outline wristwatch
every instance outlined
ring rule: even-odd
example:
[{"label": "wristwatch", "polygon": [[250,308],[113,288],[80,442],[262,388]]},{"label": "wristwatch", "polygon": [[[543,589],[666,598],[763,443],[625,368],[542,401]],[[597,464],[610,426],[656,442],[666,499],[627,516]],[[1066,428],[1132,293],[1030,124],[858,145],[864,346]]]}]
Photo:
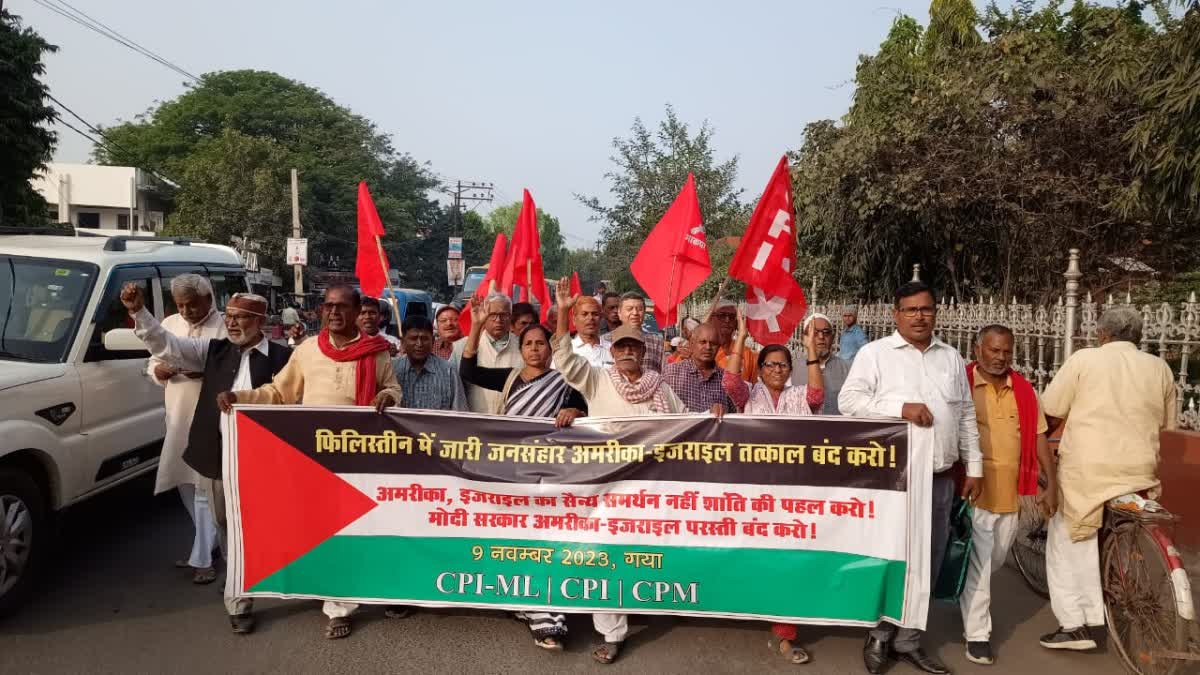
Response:
[{"label": "wristwatch", "polygon": [[819,359],[815,360],[810,360],[806,362],[806,366],[816,365],[820,363]]}]

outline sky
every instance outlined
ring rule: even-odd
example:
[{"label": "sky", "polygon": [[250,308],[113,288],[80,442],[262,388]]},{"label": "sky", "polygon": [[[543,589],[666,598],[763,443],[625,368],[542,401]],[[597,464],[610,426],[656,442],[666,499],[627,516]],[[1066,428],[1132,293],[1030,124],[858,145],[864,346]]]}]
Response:
[{"label": "sky", "polygon": [[[636,116],[655,127],[670,103],[683,121],[697,126],[706,121],[714,128],[717,160],[739,156],[739,179],[749,201],[758,197],[781,154],[800,145],[807,122],[843,116],[851,102],[857,56],[875,51],[899,11],[927,22],[928,0],[743,2],[492,2],[477,0],[443,2],[210,0],[206,2],[65,0],[78,9],[194,74],[231,69],[267,69],[316,87],[392,136],[396,148],[425,163],[442,179],[494,182],[497,203],[516,201],[527,187],[540,207],[559,218],[569,248],[593,245],[601,228],[573,195],[597,195],[607,203],[613,138],[627,136]],[[185,92],[182,76],[124,46],[65,19],[32,0],[5,0],[4,5],[61,50],[46,57],[46,79],[53,95],[93,124],[108,126]],[[92,144],[61,125],[55,161],[86,162]]]}]

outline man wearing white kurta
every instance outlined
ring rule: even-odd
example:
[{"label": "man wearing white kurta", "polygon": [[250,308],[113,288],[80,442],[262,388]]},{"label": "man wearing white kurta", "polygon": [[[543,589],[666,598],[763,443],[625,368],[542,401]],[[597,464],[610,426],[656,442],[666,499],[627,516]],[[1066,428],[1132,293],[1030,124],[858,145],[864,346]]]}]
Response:
[{"label": "man wearing white kurta", "polygon": [[[493,368],[521,368],[525,365],[520,350],[519,339],[510,332],[512,305],[510,298],[498,293],[491,293],[483,300],[488,313],[484,326],[484,333],[480,341],[477,354],[477,366]],[[468,405],[471,412],[489,414],[500,414],[504,404],[504,394],[464,382]],[[460,372],[462,354],[467,342],[466,336],[455,342],[450,361],[456,372]]]},{"label": "man wearing white kurta", "polygon": [[[146,371],[152,381],[165,388],[166,434],[158,465],[155,495],[176,487],[195,528],[189,559],[176,562],[176,566],[194,568],[193,581],[204,585],[217,579],[213,563],[213,551],[218,545],[218,535],[205,491],[196,488],[204,483],[200,475],[183,461],[183,456],[202,383],[202,372],[184,372],[153,356]],[[179,312],[165,318],[162,323],[163,328],[172,334],[181,337],[221,339],[227,336],[222,315],[213,308],[213,292],[208,279],[196,274],[182,274],[171,279],[170,293]]]},{"label": "man wearing white kurta", "polygon": [[[964,362],[957,350],[933,336],[937,309],[931,289],[920,282],[909,282],[896,290],[894,318],[898,330],[891,336],[868,344],[859,351],[839,395],[839,408],[845,416],[877,418],[903,418],[911,422],[910,459],[929,456],[932,464],[930,542],[929,560],[931,579],[936,579],[947,546],[955,484],[949,468],[958,460],[965,462],[967,475],[962,496],[973,501],[980,493],[983,469],[975,411]],[[920,642],[923,631],[912,628],[899,628],[883,620],[870,632],[863,650],[864,665],[871,674],[880,673],[893,655],[927,673],[942,674],[950,672],[943,664],[923,651]]]},{"label": "man wearing white kurta", "polygon": [[[623,325],[610,333],[612,365],[601,367],[593,366],[584,356],[574,353],[569,332],[569,316],[579,298],[570,295],[568,278],[564,277],[557,285],[557,301],[560,308],[553,344],[553,362],[567,384],[581,393],[587,402],[589,416],[637,416],[684,413],[688,412],[683,403],[664,381],[660,373],[643,369],[646,339],[638,325]],[[604,636],[604,643],[597,646],[592,653],[594,660],[609,665],[615,660],[628,633],[628,619],[626,614],[593,614],[594,629]]]},{"label": "man wearing white kurta", "polygon": [[1160,432],[1177,426],[1177,391],[1170,368],[1161,358],[1138,350],[1142,335],[1142,315],[1135,307],[1117,307],[1102,314],[1097,327],[1099,347],[1080,350],[1069,357],[1043,394],[1043,407],[1047,416],[1066,419],[1059,451],[1058,484],[1062,502],[1047,524],[1047,579],[1052,609],[1060,626],[1055,632],[1042,636],[1039,644],[1050,649],[1085,650],[1097,647],[1091,629],[1105,625],[1097,536],[1106,502],[1120,496],[1144,491],[1152,500],[1157,498],[1160,486],[1157,474]]}]

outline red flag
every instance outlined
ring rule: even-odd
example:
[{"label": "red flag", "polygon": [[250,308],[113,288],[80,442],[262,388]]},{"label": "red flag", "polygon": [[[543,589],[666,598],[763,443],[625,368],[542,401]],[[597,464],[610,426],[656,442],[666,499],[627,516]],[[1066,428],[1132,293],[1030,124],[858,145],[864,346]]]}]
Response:
[{"label": "red flag", "polygon": [[363,180],[358,186],[357,219],[357,256],[355,270],[362,293],[369,296],[379,298],[387,282],[386,254],[382,253],[376,238],[384,235],[383,226],[366,184]]},{"label": "red flag", "polygon": [[655,315],[660,326],[664,328],[676,322],[677,306],[709,276],[712,270],[693,175],[689,174],[681,192],[646,239],[630,267],[633,275],[655,304]]},{"label": "red flag", "polygon": [[806,313],[806,299],[803,291],[792,275],[796,258],[796,242],[790,176],[785,155],[780,161],[757,205],[730,265],[730,277],[746,282],[746,315],[748,331],[759,344],[787,344]]},{"label": "red flag", "polygon": [[537,222],[536,207],[529,191],[525,189],[522,207],[515,226],[511,244],[500,281],[501,292],[510,293],[514,285],[522,287],[521,300],[527,300],[527,291],[531,289],[533,297],[539,298],[541,309],[540,323],[544,323],[551,303],[544,276]]},{"label": "red flag", "polygon": [[[578,273],[577,271],[572,273],[570,284],[570,295],[573,297],[578,296],[582,297],[582,289]],[[573,314],[573,311],[569,317],[569,329],[571,333],[575,333],[576,331]],[[561,307],[559,311],[563,311]]]},{"label": "red flag", "polygon": [[[483,299],[487,295],[491,282],[497,279],[501,272],[506,255],[507,243],[507,236],[502,232],[497,234],[494,243],[493,249],[486,274],[474,294],[475,299]],[[460,311],[460,328],[464,335],[468,335],[471,329],[472,321],[469,304]]]}]

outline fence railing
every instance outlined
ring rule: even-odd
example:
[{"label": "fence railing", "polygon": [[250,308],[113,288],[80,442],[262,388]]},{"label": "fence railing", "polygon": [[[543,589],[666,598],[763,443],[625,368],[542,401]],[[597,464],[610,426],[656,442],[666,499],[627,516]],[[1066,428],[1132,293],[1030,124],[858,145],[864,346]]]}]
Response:
[{"label": "fence railing", "polygon": [[[1065,360],[1075,349],[1097,346],[1097,326],[1100,315],[1110,307],[1133,304],[1130,295],[1098,302],[1089,294],[1079,298],[1079,251],[1073,248],[1069,253],[1063,294],[1056,303],[1044,305],[997,301],[993,298],[961,300],[944,297],[939,304],[936,332],[939,338],[959,350],[965,359],[971,359],[975,338],[981,328],[994,323],[1012,328],[1016,339],[1013,367],[1029,379],[1040,393],[1045,389]],[[1200,306],[1194,292],[1186,302],[1174,304],[1163,302],[1139,305],[1143,320],[1143,334],[1139,349],[1164,358],[1172,370],[1178,393],[1178,413],[1181,427],[1200,430],[1200,365],[1193,356],[1200,352]],[[841,315],[846,304],[858,305],[858,322],[872,341],[891,334],[894,329],[893,309],[890,303],[863,303],[846,300],[818,302],[814,297],[809,309],[829,316],[836,332],[835,344],[843,329]],[[686,314],[703,320],[712,301],[696,301],[687,304]],[[787,345],[797,355],[803,351],[801,334],[798,328]],[[914,279],[920,280],[920,267],[914,265]]]}]

